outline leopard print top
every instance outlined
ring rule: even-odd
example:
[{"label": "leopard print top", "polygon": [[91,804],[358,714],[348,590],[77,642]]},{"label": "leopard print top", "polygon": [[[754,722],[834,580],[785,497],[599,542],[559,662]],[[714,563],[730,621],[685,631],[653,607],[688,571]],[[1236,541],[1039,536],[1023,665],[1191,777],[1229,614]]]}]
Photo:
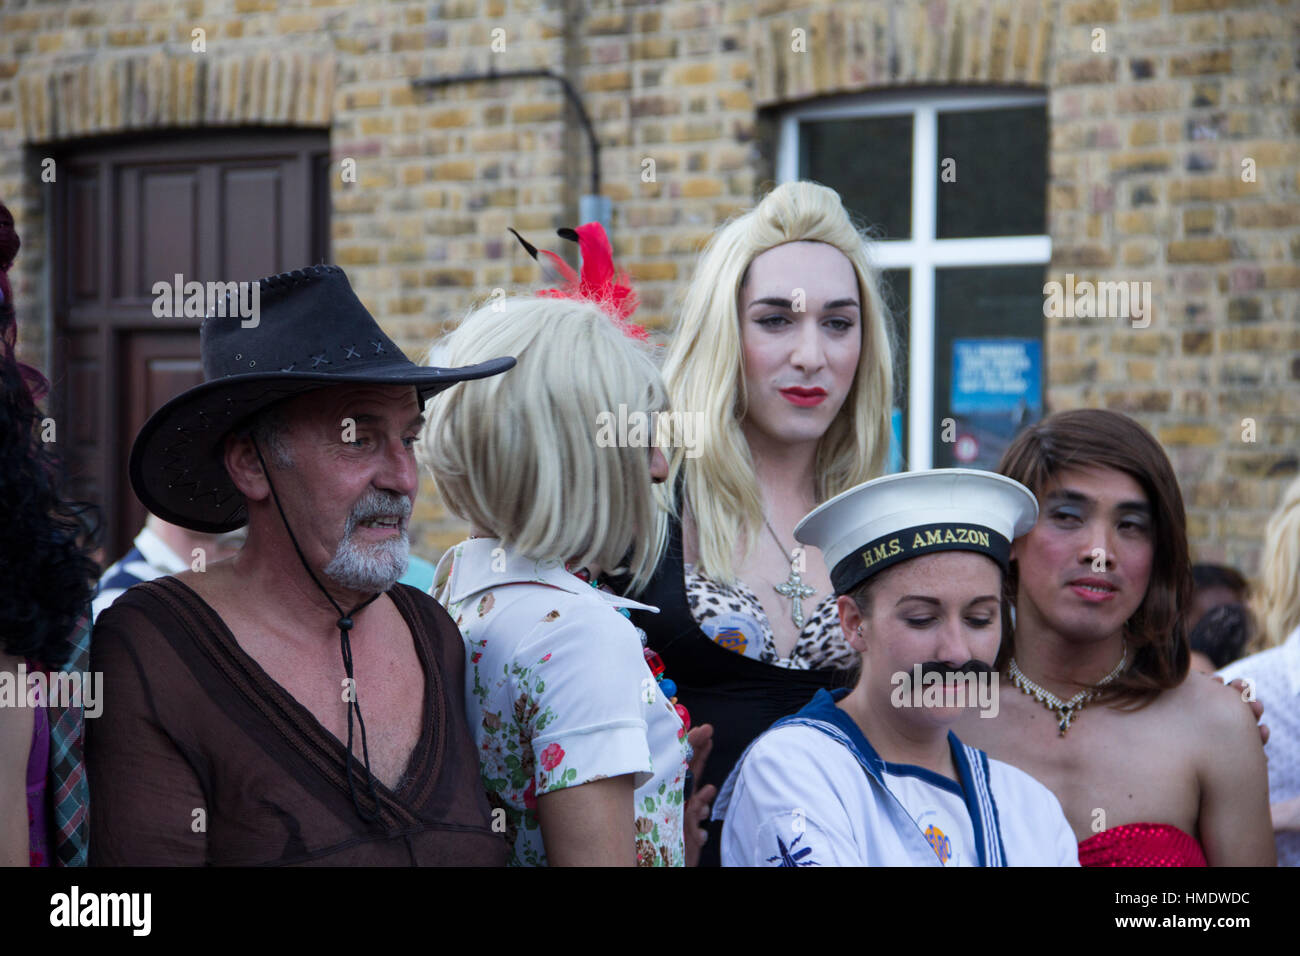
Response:
[{"label": "leopard print top", "polygon": [[858,663],[858,654],[844,639],[833,593],[825,596],[807,617],[789,658],[780,658],[776,651],[772,629],[759,599],[742,580],[731,587],[715,581],[696,571],[692,564],[684,564],[684,579],[688,606],[692,615],[706,636],[721,646],[740,654],[780,667],[805,670],[826,668],[849,669]]}]

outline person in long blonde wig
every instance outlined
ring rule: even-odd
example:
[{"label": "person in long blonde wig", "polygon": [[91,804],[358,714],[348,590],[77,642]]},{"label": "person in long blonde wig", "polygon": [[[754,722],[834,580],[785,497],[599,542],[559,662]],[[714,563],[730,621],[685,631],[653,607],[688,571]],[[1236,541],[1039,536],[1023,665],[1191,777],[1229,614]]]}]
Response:
[{"label": "person in long blonde wig", "polygon": [[663,376],[674,412],[705,415],[697,456],[678,448],[670,463],[670,479],[657,489],[661,504],[677,513],[672,494],[684,469],[687,501],[698,533],[698,569],[712,579],[729,584],[735,582],[735,542],[745,540],[751,553],[764,520],[763,500],[742,426],[747,404],[737,299],[754,258],[780,244],[803,241],[820,242],[835,247],[851,262],[857,277],[863,311],[860,361],[851,392],[817,447],[815,469],[819,502],[881,474],[888,450],[893,389],[892,353],[887,310],[880,293],[878,277],[867,256],[867,237],[854,226],[835,191],[815,183],[801,181],[779,185],[750,210],[717,230],[700,257],[665,358]]},{"label": "person in long blonde wig", "polygon": [[1289,485],[1279,505],[1268,522],[1261,558],[1260,583],[1252,600],[1252,606],[1260,627],[1250,650],[1254,652],[1281,644],[1300,624],[1300,477]]}]

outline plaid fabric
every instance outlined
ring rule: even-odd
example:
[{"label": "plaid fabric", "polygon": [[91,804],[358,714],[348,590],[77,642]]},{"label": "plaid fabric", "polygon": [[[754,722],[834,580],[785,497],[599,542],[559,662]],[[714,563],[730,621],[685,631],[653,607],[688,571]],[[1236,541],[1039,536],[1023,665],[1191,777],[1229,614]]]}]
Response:
[{"label": "plaid fabric", "polygon": [[[84,719],[82,707],[60,702],[66,706],[49,706],[50,740],[49,777],[47,786],[52,812],[53,864],[60,866],[86,866],[88,859],[88,824],[89,796],[84,764]],[[72,673],[80,673],[84,682],[88,677],[91,632],[91,617],[88,608],[77,624],[71,653],[62,670]]]}]

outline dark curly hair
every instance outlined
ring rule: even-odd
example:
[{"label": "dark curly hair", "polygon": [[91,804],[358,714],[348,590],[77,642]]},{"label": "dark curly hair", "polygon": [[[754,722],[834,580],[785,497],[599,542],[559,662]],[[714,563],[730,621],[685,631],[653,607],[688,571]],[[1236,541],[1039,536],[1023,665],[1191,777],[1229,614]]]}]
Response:
[{"label": "dark curly hair", "polygon": [[81,536],[99,525],[97,509],[92,505],[65,500],[60,493],[64,468],[50,445],[40,440],[41,415],[36,402],[48,392],[48,384],[39,371],[16,360],[16,316],[6,273],[20,245],[9,210],[0,202],[0,501],[4,502],[5,520],[0,532],[0,649],[12,655],[33,659],[50,668],[62,667],[70,653],[70,638],[80,615],[87,611],[99,570]]},{"label": "dark curly hair", "polygon": [[1251,613],[1247,607],[1237,602],[1215,607],[1206,612],[1192,630],[1189,639],[1192,651],[1204,654],[1218,670],[1241,658],[1255,628]]}]

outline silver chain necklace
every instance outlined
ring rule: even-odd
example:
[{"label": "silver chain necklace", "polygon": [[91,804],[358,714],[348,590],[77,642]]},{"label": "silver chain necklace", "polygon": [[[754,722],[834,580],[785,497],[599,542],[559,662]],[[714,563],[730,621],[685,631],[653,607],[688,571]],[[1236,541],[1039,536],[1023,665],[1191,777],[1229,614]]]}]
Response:
[{"label": "silver chain necklace", "polygon": [[[797,564],[795,553],[790,551],[790,572],[786,582],[774,586],[774,590],[782,596],[792,599],[791,619],[796,628],[802,630],[805,620],[802,604],[803,598],[810,597],[816,593],[815,589],[803,583]],[[778,535],[765,515],[765,524],[784,555],[787,553]]]}]

